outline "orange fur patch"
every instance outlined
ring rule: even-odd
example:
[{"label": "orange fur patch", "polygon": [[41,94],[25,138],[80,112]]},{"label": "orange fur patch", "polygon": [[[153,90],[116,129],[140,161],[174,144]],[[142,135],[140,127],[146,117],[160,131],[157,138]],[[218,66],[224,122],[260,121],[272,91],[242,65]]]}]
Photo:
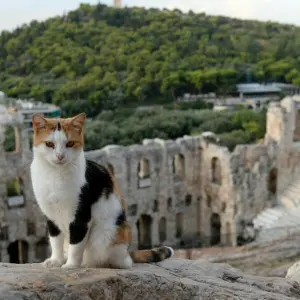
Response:
[{"label": "orange fur patch", "polygon": [[[53,131],[58,130],[57,128],[60,127],[62,131],[66,134],[68,140],[74,142],[73,148],[83,147],[84,142],[83,131],[83,126],[86,118],[85,113],[83,113],[71,118],[45,118],[40,115],[34,115],[32,118],[34,133],[33,142],[34,146],[38,145],[45,142],[47,138]],[[60,124],[58,127],[58,123]]]},{"label": "orange fur patch", "polygon": [[152,255],[153,250],[139,250],[137,251],[132,251],[130,254],[131,257],[135,263],[147,263],[151,262],[151,258],[153,254]]},{"label": "orange fur patch", "polygon": [[131,226],[126,222],[123,223],[123,224],[117,227],[116,234],[115,238],[111,245],[112,246],[120,244],[129,244],[131,241],[132,237]]}]

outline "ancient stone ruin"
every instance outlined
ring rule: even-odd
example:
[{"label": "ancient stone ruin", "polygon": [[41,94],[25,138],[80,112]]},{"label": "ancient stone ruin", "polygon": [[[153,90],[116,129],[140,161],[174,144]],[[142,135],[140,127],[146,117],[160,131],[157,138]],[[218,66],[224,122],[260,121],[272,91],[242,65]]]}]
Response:
[{"label": "ancient stone ruin", "polygon": [[[232,153],[209,136],[185,136],[174,141],[157,139],[143,141],[142,145],[134,145],[126,147],[111,145],[99,150],[85,152],[88,158],[106,165],[115,176],[121,191],[127,201],[127,215],[133,229],[133,241],[131,247],[141,249],[163,244],[172,245],[176,247],[201,247],[215,245],[233,246],[251,241],[255,236],[253,221],[259,214],[272,207],[285,204],[280,200],[287,187],[299,174],[300,160],[300,148],[297,143],[300,138],[299,104],[296,97],[287,97],[279,103],[270,105],[267,115],[267,132],[263,144],[238,145]],[[34,199],[29,172],[29,168],[32,157],[28,139],[28,131],[23,124],[22,116],[16,111],[4,111],[0,112],[0,230],[1,261],[19,263],[43,261],[48,254],[47,233],[44,219]],[[5,129],[9,126],[14,127],[16,139],[15,151],[9,153],[5,152],[3,146]]]}]

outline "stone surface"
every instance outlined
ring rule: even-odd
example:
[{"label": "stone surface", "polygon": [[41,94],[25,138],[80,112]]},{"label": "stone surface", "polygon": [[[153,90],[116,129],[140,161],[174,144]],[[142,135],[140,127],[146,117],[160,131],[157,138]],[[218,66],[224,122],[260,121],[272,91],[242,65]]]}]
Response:
[{"label": "stone surface", "polygon": [[45,269],[40,264],[22,265],[4,264],[0,265],[0,300],[7,300],[13,299],[18,300],[28,299],[45,300],[106,300],[123,299],[133,300],[137,299],[182,300],[200,299],[205,300],[241,299],[245,300],[250,299],[278,300],[299,299],[300,295],[300,284],[280,278],[266,278],[247,275],[225,264],[200,263],[195,261],[171,259],[156,265],[137,265],[130,270],[94,269],[76,269],[67,271],[62,269]]},{"label": "stone surface", "polygon": [[262,243],[254,243],[240,247],[211,248],[201,249],[175,250],[175,258],[189,258],[193,260],[206,261],[217,263],[226,263],[243,271],[248,274],[271,277],[273,276],[280,277],[285,277],[288,269],[292,266],[294,262],[300,260],[300,234],[293,234],[270,242]]}]

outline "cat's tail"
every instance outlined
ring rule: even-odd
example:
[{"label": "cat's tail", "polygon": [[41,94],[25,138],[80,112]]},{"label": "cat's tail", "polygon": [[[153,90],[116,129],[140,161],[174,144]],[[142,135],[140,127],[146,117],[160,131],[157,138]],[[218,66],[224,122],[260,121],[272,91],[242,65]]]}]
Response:
[{"label": "cat's tail", "polygon": [[161,246],[161,247],[148,250],[140,250],[132,251],[131,250],[130,255],[134,263],[153,263],[162,261],[173,256],[174,255],[174,251],[171,247],[165,246]]}]

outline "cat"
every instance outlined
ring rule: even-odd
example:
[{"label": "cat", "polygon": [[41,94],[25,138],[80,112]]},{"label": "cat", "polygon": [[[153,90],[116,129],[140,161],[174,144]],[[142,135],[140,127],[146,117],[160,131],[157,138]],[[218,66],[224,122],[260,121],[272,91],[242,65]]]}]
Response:
[{"label": "cat", "polygon": [[84,151],[84,126],[86,118],[85,112],[70,118],[46,118],[38,114],[33,115],[32,119],[33,133],[33,158],[30,168],[33,191],[38,204],[47,221],[51,251],[51,256],[43,262],[44,267],[57,267],[68,268],[85,267],[89,268],[108,267],[124,269],[132,267],[133,263],[150,263],[162,261],[173,256],[174,251],[171,247],[163,246],[147,250],[138,250],[129,252],[128,248],[131,240],[131,228],[126,219],[125,202],[119,191],[113,175],[106,167],[85,158]]}]

